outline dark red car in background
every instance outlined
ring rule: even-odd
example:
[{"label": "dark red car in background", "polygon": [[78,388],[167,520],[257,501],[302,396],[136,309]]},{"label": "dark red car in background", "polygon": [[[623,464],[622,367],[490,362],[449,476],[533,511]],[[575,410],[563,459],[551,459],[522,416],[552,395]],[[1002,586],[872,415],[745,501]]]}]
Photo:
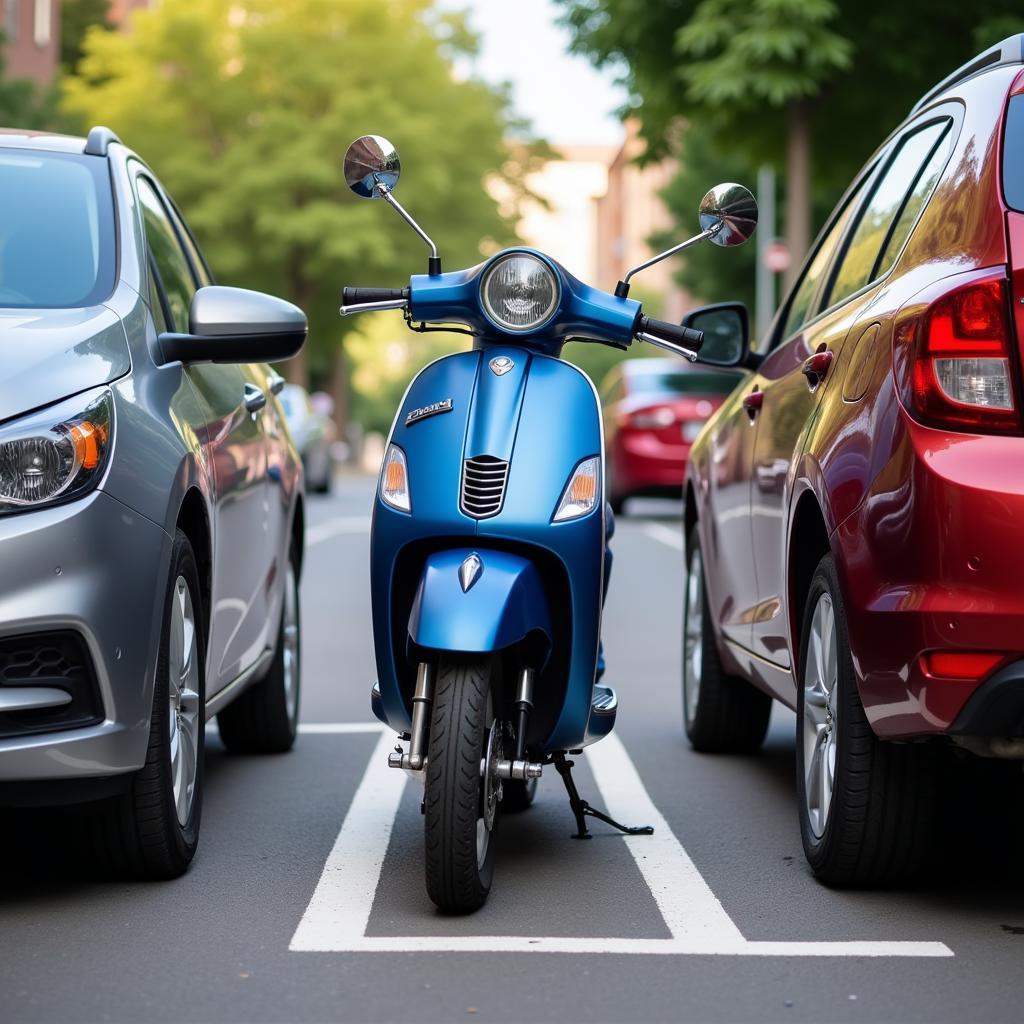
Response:
[{"label": "dark red car in background", "polygon": [[600,388],[606,442],[607,496],[615,513],[621,513],[626,499],[635,496],[655,496],[680,497],[690,447],[711,415],[743,376],[733,370],[714,370],[685,363],[678,359],[636,358],[622,361],[607,374]]},{"label": "dark red car in background", "polygon": [[826,225],[758,353],[745,356],[745,318],[726,306],[691,313],[686,324],[709,329],[709,359],[732,343],[731,361],[753,368],[754,375],[726,401],[691,452],[685,499],[688,571],[683,682],[686,728],[694,747],[707,751],[752,749],[765,735],[772,697],[797,710],[798,803],[804,851],[816,875],[831,884],[872,884],[913,873],[928,845],[944,753],[953,745],[983,757],[1024,759],[1024,242],[1024,36],[1016,36],[980,56],[926,94],[858,175]]}]

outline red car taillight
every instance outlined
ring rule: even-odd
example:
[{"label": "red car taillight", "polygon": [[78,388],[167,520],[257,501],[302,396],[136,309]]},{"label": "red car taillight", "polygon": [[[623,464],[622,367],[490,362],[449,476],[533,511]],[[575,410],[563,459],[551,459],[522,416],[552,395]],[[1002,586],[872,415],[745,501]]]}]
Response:
[{"label": "red car taillight", "polygon": [[928,425],[969,431],[1010,433],[1020,431],[1021,421],[1015,393],[1012,348],[1013,335],[1007,308],[1007,282],[1003,270],[954,287],[901,311],[894,329],[894,368],[902,402],[915,418]]},{"label": "red car taillight", "polygon": [[623,426],[646,430],[663,428],[675,424],[677,420],[677,415],[674,409],[668,406],[655,406],[638,410],[626,415],[623,420]]}]

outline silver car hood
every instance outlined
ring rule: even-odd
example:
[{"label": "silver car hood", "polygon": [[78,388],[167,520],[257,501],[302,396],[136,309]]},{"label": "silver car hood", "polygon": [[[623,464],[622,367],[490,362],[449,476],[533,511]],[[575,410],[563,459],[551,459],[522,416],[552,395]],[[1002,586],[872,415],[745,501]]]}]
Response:
[{"label": "silver car hood", "polygon": [[114,380],[128,372],[131,364],[124,330],[118,315],[104,305],[84,309],[54,310],[0,309],[0,423],[79,392]]}]

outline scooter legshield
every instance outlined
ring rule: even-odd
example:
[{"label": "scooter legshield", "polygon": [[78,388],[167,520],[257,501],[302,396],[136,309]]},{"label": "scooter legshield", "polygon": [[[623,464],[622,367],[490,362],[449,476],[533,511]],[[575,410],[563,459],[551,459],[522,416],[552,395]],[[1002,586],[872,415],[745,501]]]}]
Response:
[{"label": "scooter legshield", "polygon": [[492,549],[456,548],[433,553],[427,559],[410,614],[408,633],[412,643],[426,650],[478,653],[497,651],[520,642],[533,633],[542,633],[549,650],[552,636],[552,628],[546,593],[537,567],[529,560],[509,552]]}]

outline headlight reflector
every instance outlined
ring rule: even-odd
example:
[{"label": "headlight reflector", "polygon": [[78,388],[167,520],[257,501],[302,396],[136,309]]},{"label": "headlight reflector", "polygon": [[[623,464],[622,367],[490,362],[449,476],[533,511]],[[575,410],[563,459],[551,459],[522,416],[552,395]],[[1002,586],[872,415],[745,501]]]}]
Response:
[{"label": "headlight reflector", "polygon": [[0,428],[0,513],[67,500],[78,496],[96,484],[101,477],[111,445],[113,428],[112,398],[109,390],[105,388],[98,392],[90,392]]},{"label": "headlight reflector", "polygon": [[559,299],[560,286],[556,273],[542,260],[529,254],[519,252],[500,257],[488,268],[481,284],[482,301],[487,314],[499,327],[511,332],[523,332],[539,328],[552,316]]},{"label": "headlight reflector", "polygon": [[600,497],[600,457],[591,457],[578,464],[571,476],[552,521],[558,522],[578,518],[592,511]]},{"label": "headlight reflector", "polygon": [[404,452],[394,444],[390,444],[386,453],[382,469],[380,483],[380,496],[383,502],[406,513],[411,511],[411,501],[408,483],[407,463]]}]

